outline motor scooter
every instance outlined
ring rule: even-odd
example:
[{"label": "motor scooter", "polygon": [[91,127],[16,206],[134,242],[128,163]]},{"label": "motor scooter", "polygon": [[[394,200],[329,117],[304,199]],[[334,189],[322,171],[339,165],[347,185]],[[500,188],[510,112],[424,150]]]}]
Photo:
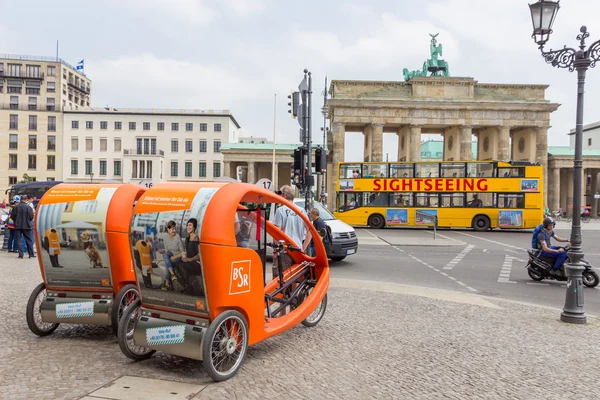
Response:
[{"label": "motor scooter", "polygon": [[[565,273],[564,266],[557,270],[553,268],[555,259],[547,257],[540,256],[541,251],[537,250],[528,250],[529,260],[525,267],[528,271],[530,278],[536,281],[540,281],[547,279],[561,281],[566,281],[567,277]],[[597,286],[600,282],[600,278],[593,268],[589,261],[584,258],[580,261],[585,269],[582,273],[582,282],[586,287],[593,288]],[[572,246],[569,245],[564,247],[564,251],[568,253]],[[564,263],[570,263],[571,261],[569,255]]]}]

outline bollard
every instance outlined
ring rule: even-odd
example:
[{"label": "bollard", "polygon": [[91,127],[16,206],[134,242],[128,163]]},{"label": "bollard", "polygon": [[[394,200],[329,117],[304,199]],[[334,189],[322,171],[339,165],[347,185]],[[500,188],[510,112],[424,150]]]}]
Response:
[{"label": "bollard", "polygon": [[436,232],[438,223],[438,219],[437,215],[435,216],[434,217],[434,241],[436,238]]}]

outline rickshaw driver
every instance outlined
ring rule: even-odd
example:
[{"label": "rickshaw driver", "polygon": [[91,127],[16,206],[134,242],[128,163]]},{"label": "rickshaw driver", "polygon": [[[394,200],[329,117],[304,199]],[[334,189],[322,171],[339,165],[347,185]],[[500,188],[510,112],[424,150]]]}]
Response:
[{"label": "rickshaw driver", "polygon": [[[301,247],[302,251],[306,251],[309,244],[311,242],[312,236],[301,217],[300,217],[291,209],[284,205],[277,209],[274,217],[273,224],[288,236],[296,247]],[[284,251],[279,256],[276,263],[282,267],[282,272],[286,270],[293,265],[293,259]],[[285,185],[280,188],[282,197],[293,203],[294,195],[294,191],[289,185]],[[277,275],[277,268],[274,261],[273,270],[273,278]],[[308,218],[305,210],[301,208],[301,212]]]}]

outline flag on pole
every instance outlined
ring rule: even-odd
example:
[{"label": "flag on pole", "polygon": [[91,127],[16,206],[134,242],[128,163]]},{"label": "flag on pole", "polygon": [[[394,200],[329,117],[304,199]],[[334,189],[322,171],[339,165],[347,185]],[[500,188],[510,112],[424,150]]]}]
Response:
[{"label": "flag on pole", "polygon": [[76,66],[76,70],[83,70],[84,68],[84,59],[82,59],[82,60],[78,62]]}]

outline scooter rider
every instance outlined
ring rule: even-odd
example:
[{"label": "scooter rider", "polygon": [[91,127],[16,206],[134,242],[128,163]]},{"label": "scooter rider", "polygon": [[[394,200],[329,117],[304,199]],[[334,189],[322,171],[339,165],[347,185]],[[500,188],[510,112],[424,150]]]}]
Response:
[{"label": "scooter rider", "polygon": [[553,230],[555,223],[554,219],[547,217],[543,221],[543,229],[537,234],[537,245],[538,249],[541,249],[540,256],[556,259],[553,268],[553,273],[558,272],[567,258],[567,254],[563,248],[559,248],[551,245],[551,238],[553,238],[559,242],[569,242],[569,240],[556,236]]}]

